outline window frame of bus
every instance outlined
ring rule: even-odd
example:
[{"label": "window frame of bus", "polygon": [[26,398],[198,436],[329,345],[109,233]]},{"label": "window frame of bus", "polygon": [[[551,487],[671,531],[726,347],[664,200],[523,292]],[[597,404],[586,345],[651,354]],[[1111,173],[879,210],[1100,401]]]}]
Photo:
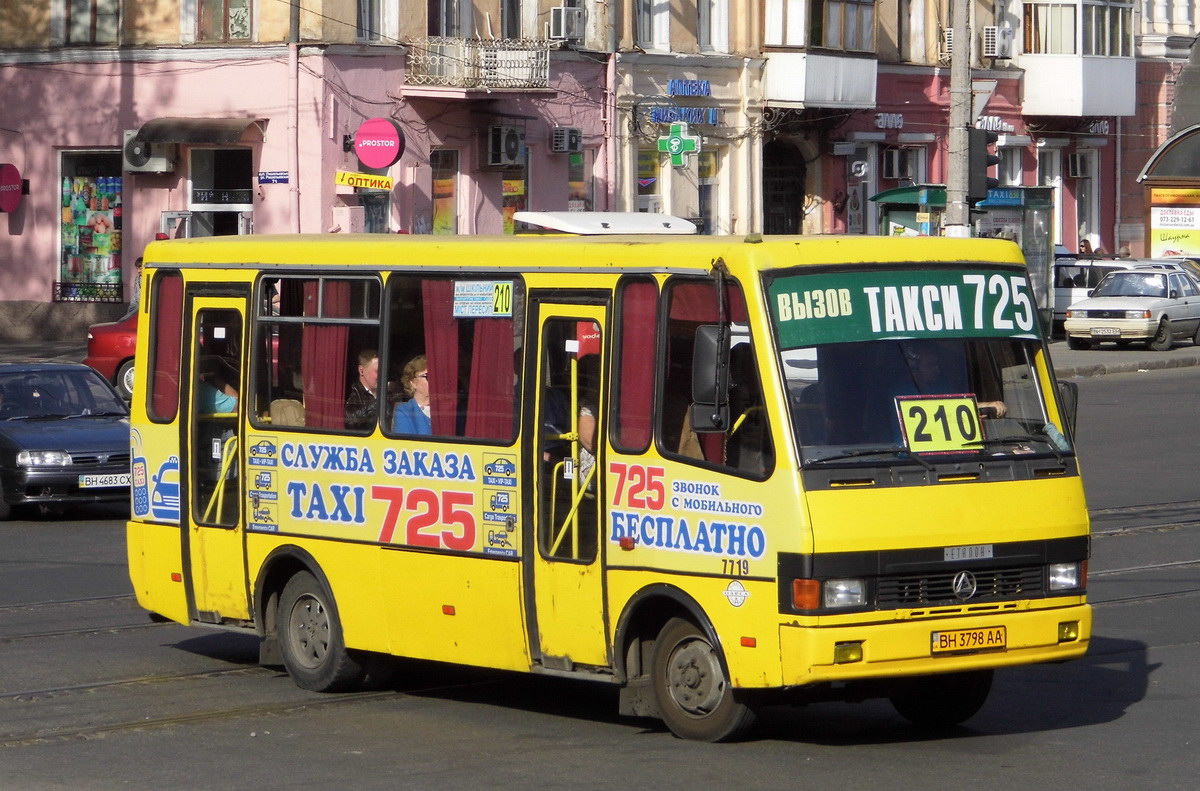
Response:
[{"label": "window frame of bus", "polygon": [[[426,283],[443,283],[449,286],[451,314],[442,318],[455,322],[465,320],[476,322],[488,317],[453,317],[453,285],[457,282],[484,281],[511,281],[513,286],[510,315],[497,317],[508,321],[512,344],[506,357],[511,368],[507,379],[511,384],[510,408],[512,413],[507,434],[502,437],[468,436],[473,392],[471,384],[475,371],[473,366],[467,366],[465,391],[456,386],[453,413],[455,432],[422,434],[400,433],[391,430],[394,409],[386,409],[379,427],[387,438],[423,441],[453,441],[457,443],[511,447],[519,438],[523,385],[524,343],[528,328],[527,284],[521,275],[512,271],[484,272],[465,271],[460,273],[442,272],[426,274],[416,271],[390,272],[383,292],[384,314],[382,324],[384,345],[387,350],[387,360],[381,359],[380,380],[399,383],[405,365],[417,356],[431,357],[429,326],[438,327],[437,320],[426,320]],[[403,286],[419,300],[420,343],[413,346],[399,358],[392,350],[392,340],[403,333],[392,330],[397,321],[396,291]],[[456,324],[454,350],[457,383],[463,382],[464,360],[474,359],[475,328],[472,324],[470,355],[463,355],[463,337]],[[481,389],[475,398],[484,398],[485,391]],[[431,392],[431,399],[440,397],[437,392]],[[460,421],[464,424],[460,434],[458,427]],[[437,384],[436,377],[431,383],[431,387]],[[396,406],[409,400],[396,401]],[[435,428],[439,418],[433,417]],[[517,361],[518,351],[523,360]]]},{"label": "window frame of bus", "polygon": [[[615,316],[616,325],[611,331],[614,353],[609,366],[616,383],[609,383],[612,402],[608,407],[610,421],[607,432],[612,447],[619,452],[633,454],[644,454],[654,441],[656,422],[656,403],[659,343],[657,339],[661,293],[657,279],[649,275],[624,276],[618,283]],[[650,348],[650,365],[645,367],[645,357],[638,359],[632,354],[628,357],[633,368],[646,368],[650,374],[646,393],[630,392],[636,379],[625,376],[626,348]],[[645,428],[625,426],[622,417],[626,403],[637,400],[636,410],[644,410]],[[630,288],[648,286],[654,291],[648,301],[648,312],[641,302],[630,309]],[[642,441],[628,443],[624,442],[623,432],[627,430]],[[633,309],[647,312],[649,316],[639,315],[631,317],[628,312]],[[648,338],[649,344],[641,343]]]},{"label": "window frame of bus", "polygon": [[[351,430],[344,426],[344,409],[347,392],[344,386],[337,401],[342,406],[343,428],[329,428],[308,425],[306,405],[305,425],[283,425],[261,420],[260,400],[271,391],[263,382],[270,379],[272,363],[278,364],[284,357],[277,349],[273,355],[267,355],[263,332],[282,325],[292,325],[301,327],[300,362],[304,359],[303,330],[306,325],[329,327],[375,327],[372,347],[378,352],[383,323],[382,310],[383,282],[378,274],[357,274],[327,271],[303,272],[292,271],[261,273],[255,285],[251,363],[252,379],[250,385],[253,408],[248,410],[250,423],[255,429],[355,436],[369,436],[375,428]],[[325,302],[329,283],[351,283],[349,297],[353,297],[353,283],[366,284],[361,316],[327,316]],[[301,283],[299,314],[283,312],[283,290],[281,286],[279,313],[269,313],[272,301],[267,289],[268,285],[280,286],[284,281]],[[357,352],[351,354],[351,339],[348,333],[345,346],[346,360],[343,365],[348,377],[357,365]],[[316,284],[317,305],[315,314],[305,315],[307,299],[305,290],[310,283]],[[377,401],[376,422],[378,426],[380,405]],[[348,304],[344,311],[349,313],[354,305]],[[264,402],[269,405],[275,399],[267,398]]]},{"label": "window frame of bus", "polygon": [[[146,394],[146,412],[149,419],[152,423],[167,424],[175,421],[179,414],[183,351],[183,336],[185,293],[183,274],[178,270],[158,270],[154,274],[151,284],[150,305],[149,359]],[[164,283],[174,283],[178,288],[178,294],[164,294]],[[163,362],[174,366],[169,370],[159,370],[159,364]],[[164,352],[174,349],[175,356],[173,361]],[[172,408],[168,411],[158,409],[168,404]],[[164,333],[169,333],[169,337],[164,337]]]},{"label": "window frame of bus", "polygon": [[[769,457],[761,472],[756,472],[725,462],[714,462],[688,455],[670,447],[663,429],[667,411],[665,401],[668,393],[669,373],[672,363],[669,355],[671,342],[670,328],[673,293],[681,285],[702,284],[715,294],[715,281],[711,276],[675,275],[668,278],[661,288],[660,297],[655,398],[654,440],[657,450],[663,458],[718,472],[757,481],[767,480],[773,473],[778,460],[769,417],[763,429]],[[740,299],[752,357],[757,361],[755,336],[743,285],[737,278],[727,274],[724,279],[726,290],[726,320],[728,325],[744,323],[733,320],[730,295],[737,294]],[[693,352],[694,333],[678,341],[683,342],[689,362],[686,377],[681,377],[677,390],[685,393],[684,412],[691,411],[691,356]],[[765,392],[756,361],[753,368],[759,398],[765,408]],[[674,441],[677,447],[683,441],[685,418]],[[728,432],[703,435],[723,437],[726,449],[731,436]],[[715,323],[715,314],[712,322],[700,320],[699,324]],[[702,446],[705,440],[698,434],[697,438]],[[714,298],[713,311],[718,310]]]}]

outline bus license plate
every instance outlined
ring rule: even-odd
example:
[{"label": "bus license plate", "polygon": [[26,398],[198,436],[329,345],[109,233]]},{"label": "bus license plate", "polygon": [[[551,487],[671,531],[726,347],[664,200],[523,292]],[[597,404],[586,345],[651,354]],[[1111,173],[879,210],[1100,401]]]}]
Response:
[{"label": "bus license plate", "polygon": [[931,632],[931,654],[975,651],[1002,650],[1006,648],[1006,626],[998,626],[970,629]]},{"label": "bus license plate", "polygon": [[1104,327],[1094,327],[1090,329],[1091,336],[1120,336],[1120,328]]},{"label": "bus license plate", "polygon": [[80,475],[78,484],[80,488],[111,488],[123,486],[128,486],[130,481],[130,475],[125,474],[91,475],[86,474]]}]

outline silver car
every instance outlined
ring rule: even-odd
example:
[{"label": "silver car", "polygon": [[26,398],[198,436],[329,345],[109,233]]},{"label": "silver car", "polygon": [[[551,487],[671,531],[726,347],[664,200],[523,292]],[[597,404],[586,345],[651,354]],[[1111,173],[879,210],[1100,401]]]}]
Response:
[{"label": "silver car", "polygon": [[1195,280],[1185,272],[1165,267],[1139,267],[1135,269],[1111,272],[1090,293],[1088,298],[1073,304],[1068,308],[1064,328],[1070,349],[1089,349],[1094,344],[1111,341],[1123,346],[1136,341],[1146,342],[1153,350],[1168,350],[1176,340],[1187,339],[1200,344],[1200,291]]}]

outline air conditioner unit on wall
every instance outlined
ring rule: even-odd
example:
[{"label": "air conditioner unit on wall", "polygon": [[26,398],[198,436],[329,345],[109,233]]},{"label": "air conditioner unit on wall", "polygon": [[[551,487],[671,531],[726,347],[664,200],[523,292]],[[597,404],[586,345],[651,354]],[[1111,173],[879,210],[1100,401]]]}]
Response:
[{"label": "air conditioner unit on wall", "polygon": [[585,20],[583,8],[565,6],[551,7],[549,39],[560,40],[579,41],[584,37]]},{"label": "air conditioner unit on wall", "polygon": [[1088,156],[1082,153],[1070,153],[1066,159],[1066,173],[1067,177],[1077,179],[1090,178],[1089,166],[1090,160]]},{"label": "air conditioner unit on wall", "polygon": [[1012,58],[1014,32],[1012,28],[1003,26],[984,26],[982,36],[982,56],[993,58]]},{"label": "air conditioner unit on wall", "polygon": [[137,138],[137,130],[125,130],[123,134],[123,146],[122,150],[123,170],[129,172],[163,173],[172,172],[175,167],[174,155],[175,151],[175,144],[161,143],[151,143]]},{"label": "air conditioner unit on wall", "polygon": [[519,163],[523,142],[523,131],[521,127],[508,125],[493,125],[488,128],[486,159],[486,164],[493,167],[513,165]]},{"label": "air conditioner unit on wall", "polygon": [[942,28],[940,32],[938,54],[939,61],[948,64],[953,54],[954,43],[953,28]]},{"label": "air conditioner unit on wall", "polygon": [[571,127],[554,127],[551,132],[550,149],[553,153],[578,153],[583,150],[581,129]]}]

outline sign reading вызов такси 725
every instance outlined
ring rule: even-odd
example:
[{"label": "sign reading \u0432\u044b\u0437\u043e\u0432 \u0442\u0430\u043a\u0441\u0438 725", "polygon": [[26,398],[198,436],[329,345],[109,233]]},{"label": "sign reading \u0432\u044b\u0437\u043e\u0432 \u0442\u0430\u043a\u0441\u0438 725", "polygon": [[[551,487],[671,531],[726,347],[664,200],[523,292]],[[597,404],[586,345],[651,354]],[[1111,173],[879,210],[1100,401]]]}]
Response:
[{"label": "sign reading \u0432\u044b\u0437\u043e\u0432 \u0442\u0430\u043a\u0441\u0438 725", "polygon": [[857,271],[777,277],[769,286],[771,313],[781,347],[794,348],[825,343],[853,342],[892,338],[983,337],[1036,337],[1036,310],[1023,269],[980,268],[976,269],[897,269]]}]

